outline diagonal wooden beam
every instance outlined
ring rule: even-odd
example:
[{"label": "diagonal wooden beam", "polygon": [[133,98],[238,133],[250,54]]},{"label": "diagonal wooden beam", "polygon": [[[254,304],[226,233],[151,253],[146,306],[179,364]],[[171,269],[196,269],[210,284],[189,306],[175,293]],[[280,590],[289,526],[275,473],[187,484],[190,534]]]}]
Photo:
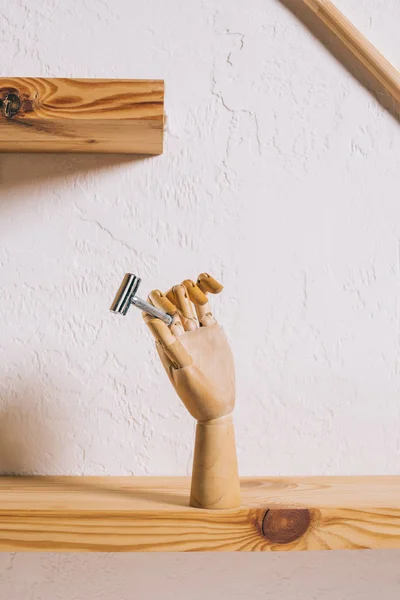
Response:
[{"label": "diagonal wooden beam", "polygon": [[354,26],[335,6],[330,0],[302,0],[327,26],[345,45],[350,51],[368,70],[396,100],[400,104],[400,74],[370,42]]}]

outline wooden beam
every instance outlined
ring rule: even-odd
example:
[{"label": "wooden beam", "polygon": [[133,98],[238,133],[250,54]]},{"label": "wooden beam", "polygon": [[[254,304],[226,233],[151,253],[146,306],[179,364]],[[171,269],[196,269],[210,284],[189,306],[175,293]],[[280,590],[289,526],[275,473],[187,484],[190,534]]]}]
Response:
[{"label": "wooden beam", "polygon": [[354,26],[335,6],[330,0],[302,0],[346,46],[353,54],[398,102],[400,102],[400,74],[368,40]]},{"label": "wooden beam", "polygon": [[345,477],[247,478],[241,479],[242,506],[236,509],[222,510],[203,510],[189,507],[190,480],[186,478],[137,477],[0,477],[0,551],[280,551],[329,549],[400,548],[400,477],[383,477]]},{"label": "wooden beam", "polygon": [[0,78],[0,152],[84,152],[109,153],[161,154],[163,148],[164,82],[156,80],[69,79],[19,78]]}]

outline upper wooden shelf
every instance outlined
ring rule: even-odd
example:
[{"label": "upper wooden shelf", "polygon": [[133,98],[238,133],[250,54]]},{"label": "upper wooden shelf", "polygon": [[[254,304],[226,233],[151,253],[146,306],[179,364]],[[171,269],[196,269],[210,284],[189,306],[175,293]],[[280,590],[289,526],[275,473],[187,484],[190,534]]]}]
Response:
[{"label": "upper wooden shelf", "polygon": [[157,80],[74,79],[14,78],[0,78],[0,152],[75,152],[110,153],[161,154],[163,149],[164,93],[164,82]]},{"label": "upper wooden shelf", "polygon": [[188,507],[190,479],[185,478],[131,477],[0,477],[0,551],[260,551],[334,549],[400,548],[400,477],[314,477],[292,478],[245,478],[241,480],[242,508],[216,511],[196,509]]}]

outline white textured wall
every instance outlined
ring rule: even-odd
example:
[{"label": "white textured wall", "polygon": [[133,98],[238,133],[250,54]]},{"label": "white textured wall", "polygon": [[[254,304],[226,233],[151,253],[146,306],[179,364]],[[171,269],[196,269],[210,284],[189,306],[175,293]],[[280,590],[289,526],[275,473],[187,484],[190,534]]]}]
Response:
[{"label": "white textured wall", "polygon": [[[340,474],[395,473],[399,471],[400,281],[399,124],[278,0],[141,0],[0,0],[0,75],[165,78],[168,126],[163,157],[141,159],[113,156],[7,155],[0,157],[1,320],[0,339],[0,472],[63,474],[189,474],[194,425],[168,386],[138,313],[119,320],[107,310],[123,272],[131,270],[143,277],[143,295],[153,287],[164,288],[207,269],[226,284],[226,291],[213,305],[231,340],[237,363],[238,395],[236,422],[241,474]],[[398,551],[264,556],[0,555],[0,597],[5,600],[86,600],[240,598],[308,599],[399,597]],[[397,0],[336,0],[337,4],[398,68],[400,4]]]}]

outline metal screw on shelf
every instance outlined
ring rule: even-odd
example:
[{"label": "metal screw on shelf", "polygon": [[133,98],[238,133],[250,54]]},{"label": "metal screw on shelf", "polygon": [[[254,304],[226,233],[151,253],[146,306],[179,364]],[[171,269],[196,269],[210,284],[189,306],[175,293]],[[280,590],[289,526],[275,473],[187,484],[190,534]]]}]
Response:
[{"label": "metal screw on shelf", "polygon": [[126,273],[110,308],[111,312],[125,316],[132,304],[141,310],[163,321],[169,326],[172,322],[172,316],[160,310],[136,296],[137,291],[141,282],[141,279],[130,273]]}]

